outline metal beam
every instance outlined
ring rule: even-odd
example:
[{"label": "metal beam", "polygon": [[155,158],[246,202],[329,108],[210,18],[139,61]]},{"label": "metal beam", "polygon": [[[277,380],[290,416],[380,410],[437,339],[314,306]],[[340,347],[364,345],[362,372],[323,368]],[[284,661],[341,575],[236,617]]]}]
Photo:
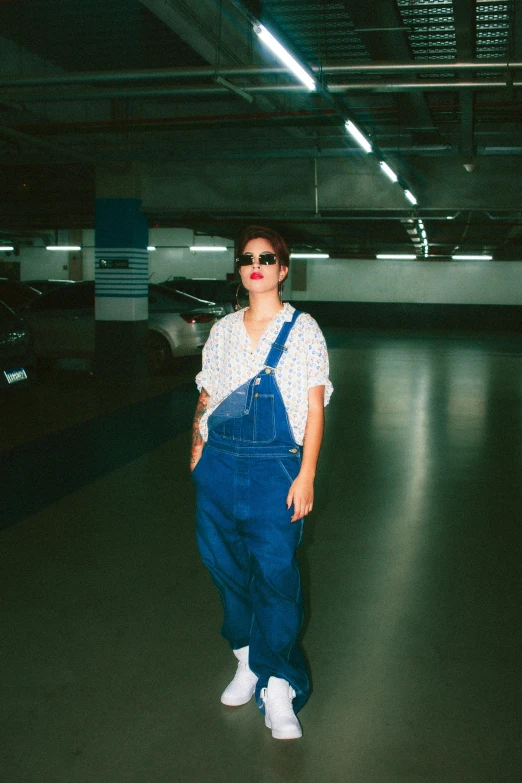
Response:
[{"label": "metal beam", "polygon": [[[468,60],[472,58],[474,51],[475,31],[476,27],[475,6],[475,0],[460,0],[453,5],[457,52],[459,59]],[[464,165],[471,166],[475,154],[474,133],[474,99],[473,92],[469,90],[460,92],[461,124],[461,134],[460,151],[464,160]],[[462,72],[458,71],[459,77],[463,76]]]},{"label": "metal beam", "polygon": [[[356,28],[371,27],[375,28],[385,25],[397,28],[404,26],[395,0],[345,0],[344,4]],[[411,52],[406,32],[379,32],[373,31],[358,33],[359,37],[363,42],[372,59],[395,61],[400,60],[407,60],[411,58]],[[430,110],[424,95],[413,89],[410,95],[404,95],[404,91],[396,91],[401,93],[395,99],[399,116],[410,118],[416,126],[426,128],[433,128],[433,122]],[[439,142],[439,134],[433,130],[429,132],[430,141]]]},{"label": "metal beam", "polygon": [[149,10],[187,43],[198,54],[215,66],[219,48],[219,56],[222,63],[230,65],[239,65],[244,61],[248,48],[243,35],[238,35],[237,29],[233,28],[227,20],[220,20],[225,25],[220,39],[218,35],[219,23],[219,9],[216,4],[207,0],[141,0],[141,4]]},{"label": "metal beam", "polygon": [[[252,31],[251,25],[242,12],[230,11],[225,4],[219,4],[212,0],[139,0],[144,5],[213,66],[212,72],[206,74],[212,78],[218,75],[226,75],[226,70],[222,70],[221,66],[225,67],[232,65],[241,68],[247,62],[261,62],[262,58],[253,50],[251,41]],[[277,99],[259,93],[258,103],[265,111],[280,108]],[[302,134],[300,130],[290,128],[286,131],[290,136]],[[240,88],[246,92],[245,85],[241,83]]]}]

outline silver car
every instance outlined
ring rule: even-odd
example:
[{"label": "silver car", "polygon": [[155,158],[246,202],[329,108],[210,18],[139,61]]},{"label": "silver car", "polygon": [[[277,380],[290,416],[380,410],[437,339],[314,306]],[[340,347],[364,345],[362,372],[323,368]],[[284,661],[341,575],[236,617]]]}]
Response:
[{"label": "silver car", "polygon": [[[95,339],[95,281],[89,281],[56,288],[37,298],[26,315],[34,336],[34,349],[38,359],[64,367],[73,367],[90,370],[94,365]],[[216,319],[224,315],[223,309],[218,306],[209,305],[194,297],[173,291],[160,285],[149,284],[149,368],[153,373],[168,369],[174,357],[196,354],[201,350]]]}]

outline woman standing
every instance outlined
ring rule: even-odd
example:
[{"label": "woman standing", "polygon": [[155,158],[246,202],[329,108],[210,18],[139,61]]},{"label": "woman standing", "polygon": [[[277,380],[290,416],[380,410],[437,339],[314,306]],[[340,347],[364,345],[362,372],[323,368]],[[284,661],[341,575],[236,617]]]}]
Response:
[{"label": "woman standing", "polygon": [[200,394],[194,419],[191,464],[197,492],[197,536],[201,555],[221,596],[224,608],[222,634],[229,642],[238,662],[236,674],[220,698],[228,706],[244,705],[254,695],[274,738],[293,739],[303,734],[296,714],[308,698],[310,688],[305,662],[297,642],[303,619],[301,586],[296,551],[301,539],[304,518],[313,508],[314,480],[324,426],[324,410],[333,389],[328,377],[328,358],[324,337],[313,318],[281,302],[282,285],[289,268],[289,251],[282,237],[270,229],[252,226],[244,232],[238,243],[236,265],[249,298],[249,306],[216,322],[203,351],[203,367],[196,380]]}]

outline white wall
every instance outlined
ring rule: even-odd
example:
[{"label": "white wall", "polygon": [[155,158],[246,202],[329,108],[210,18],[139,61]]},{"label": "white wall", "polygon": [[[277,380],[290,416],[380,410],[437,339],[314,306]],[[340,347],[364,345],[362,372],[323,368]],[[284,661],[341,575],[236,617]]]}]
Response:
[{"label": "white wall", "polygon": [[[307,291],[291,291],[291,276],[285,288],[285,298],[299,300],[479,304],[522,304],[522,262],[438,262],[351,260],[329,259],[307,262]],[[194,237],[192,230],[152,228],[149,233],[149,244],[157,247],[156,251],[149,253],[149,274],[152,282],[161,282],[174,276],[224,278],[234,270],[232,241],[218,237]],[[40,239],[33,247],[22,247],[20,251],[21,279],[69,278],[68,253],[46,251]],[[94,230],[83,230],[83,279],[94,279]],[[231,248],[224,253],[191,253],[188,248],[193,244],[220,244]],[[66,244],[69,240],[67,231],[59,232],[59,241]]]},{"label": "white wall", "polygon": [[62,244],[69,244],[69,231],[59,231],[56,237],[54,230],[42,231],[42,236],[34,239],[34,246],[20,246],[20,255],[16,258],[20,263],[20,277],[22,281],[33,279],[69,279],[68,265],[69,254],[62,251],[46,251],[45,246],[45,241]]},{"label": "white wall", "polygon": [[[299,300],[428,303],[484,304],[522,304],[522,262],[485,262],[481,261],[453,262],[382,261],[370,260],[343,260],[330,259],[322,261],[307,261],[307,291],[294,293],[294,298]],[[285,293],[288,297],[288,288]]]},{"label": "white wall", "polygon": [[[152,228],[149,232],[149,245],[158,247],[156,251],[149,252],[149,274],[151,282],[161,283],[172,277],[208,277],[225,280],[227,273],[234,271],[234,254],[231,240],[215,236],[209,237],[199,236],[195,238],[192,229],[170,229]],[[61,279],[69,279],[68,261],[71,254],[61,251],[46,251],[43,240],[37,239],[32,247],[21,247],[18,259],[21,264],[21,280],[54,278]],[[95,232],[91,229],[87,229],[82,232],[83,280],[92,280],[95,276],[94,252]],[[189,251],[190,245],[220,245],[230,247],[226,252],[213,253],[209,252],[199,253]],[[59,244],[68,244],[70,240],[68,231],[60,231],[58,237]],[[54,243],[54,231],[45,232]]]},{"label": "white wall", "polygon": [[[160,283],[174,276],[190,277],[207,277],[219,279],[226,279],[226,274],[234,271],[234,260],[233,243],[229,240],[219,237],[194,237],[193,231],[186,229],[171,229],[151,228],[149,232],[149,242],[150,246],[156,246],[157,250],[149,253],[149,271],[151,282]],[[230,247],[226,252],[210,253],[193,253],[188,248],[192,245],[218,245]]]}]

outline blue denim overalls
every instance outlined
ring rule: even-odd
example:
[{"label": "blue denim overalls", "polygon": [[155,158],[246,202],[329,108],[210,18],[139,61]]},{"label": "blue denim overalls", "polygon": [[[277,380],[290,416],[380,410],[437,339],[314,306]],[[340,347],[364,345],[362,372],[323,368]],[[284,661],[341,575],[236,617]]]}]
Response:
[{"label": "blue denim overalls", "polygon": [[288,680],[296,692],[293,705],[296,712],[306,703],[310,689],[305,660],[296,642],[303,620],[301,583],[296,551],[302,537],[303,519],[291,524],[293,508],[287,509],[286,500],[291,484],[301,469],[301,449],[294,439],[283,400],[275,376],[275,370],[285,348],[286,339],[300,312],[295,310],[292,320],[284,324],[267,357],[263,371],[228,395],[209,418],[209,436],[201,457],[192,474],[197,487],[197,539],[202,558],[221,596],[224,608],[224,621],[221,632],[234,650],[249,645],[249,666],[258,677],[256,700],[260,709],[264,710],[259,691],[267,685],[270,675]]}]

